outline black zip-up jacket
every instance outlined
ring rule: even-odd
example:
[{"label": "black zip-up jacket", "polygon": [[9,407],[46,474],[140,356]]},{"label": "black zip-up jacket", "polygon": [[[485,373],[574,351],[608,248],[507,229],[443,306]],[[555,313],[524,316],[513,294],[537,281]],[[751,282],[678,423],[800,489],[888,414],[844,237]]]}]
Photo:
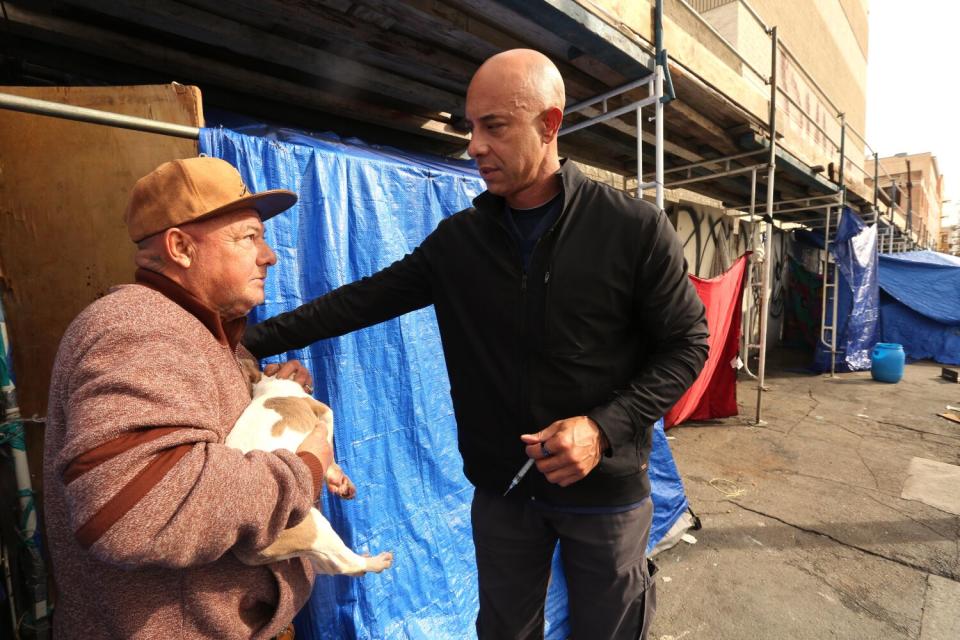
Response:
[{"label": "black zip-up jacket", "polygon": [[247,329],[243,343],[258,357],[265,357],[360,329],[433,303],[442,339],[465,474],[475,486],[502,493],[527,458],[519,434],[536,432],[561,419],[585,414],[596,420],[611,444],[598,466],[583,479],[565,488],[550,484],[534,468],[512,493],[564,506],[617,506],[638,502],[651,492],[646,472],[653,423],[673,406],[695,379],[707,358],[707,329],[704,308],[687,275],[682,247],[665,214],[650,204],[584,177],[572,162],[562,164],[563,209],[556,223],[540,238],[524,274],[518,246],[506,226],[504,200],[486,191],[474,199],[474,206],[447,218],[411,253],[381,271]]}]

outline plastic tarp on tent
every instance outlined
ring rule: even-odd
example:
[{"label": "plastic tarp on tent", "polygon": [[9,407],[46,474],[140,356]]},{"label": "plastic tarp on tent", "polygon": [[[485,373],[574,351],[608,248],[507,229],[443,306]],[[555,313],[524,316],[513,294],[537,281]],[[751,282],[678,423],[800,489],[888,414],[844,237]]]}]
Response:
[{"label": "plastic tarp on tent", "polygon": [[[448,382],[435,316],[429,307],[339,338],[322,341],[284,356],[302,360],[314,376],[315,395],[335,410],[335,449],[338,461],[359,488],[357,498],[350,502],[323,496],[323,512],[348,546],[359,552],[394,551],[396,561],[390,570],[361,578],[318,576],[311,600],[296,620],[298,638],[385,638],[460,639],[473,637],[477,606],[476,571],[470,523],[472,488],[462,474]],[[268,273],[265,304],[252,311],[251,322],[260,321],[383,268],[415,248],[442,218],[464,208],[485,188],[471,164],[312,137],[290,130],[259,128],[259,138],[223,129],[203,129],[200,140],[201,152],[224,159],[237,166],[252,191],[283,187],[300,194],[298,205],[266,223],[266,238],[278,255],[278,265]],[[653,547],[687,509],[687,500],[660,423],[653,437],[650,472],[655,510],[649,548]],[[562,568],[555,555],[546,613],[546,637],[552,640],[568,635],[566,593]]]},{"label": "plastic tarp on tent", "polygon": [[931,359],[945,364],[960,365],[960,258],[930,251],[915,251],[880,256],[879,280],[883,295],[881,302],[881,331],[883,341],[902,344],[908,359]]},{"label": "plastic tarp on tent", "polygon": [[[840,371],[852,371],[869,369],[871,364],[870,353],[879,335],[879,293],[877,273],[876,225],[866,226],[850,208],[844,207],[833,242],[829,249],[837,265],[837,350],[835,368]],[[830,371],[830,351],[818,340],[814,368],[821,371]],[[833,308],[828,300],[827,309],[827,325],[831,324]]]},{"label": "plastic tarp on tent", "polygon": [[684,395],[664,417],[665,428],[669,428],[689,420],[702,420],[737,415],[736,390],[737,369],[730,364],[737,358],[739,350],[744,273],[748,258],[745,254],[737,260],[732,267],[719,276],[711,279],[704,279],[691,275],[690,278],[706,308],[707,321],[709,332],[709,355],[704,367],[697,379]]}]

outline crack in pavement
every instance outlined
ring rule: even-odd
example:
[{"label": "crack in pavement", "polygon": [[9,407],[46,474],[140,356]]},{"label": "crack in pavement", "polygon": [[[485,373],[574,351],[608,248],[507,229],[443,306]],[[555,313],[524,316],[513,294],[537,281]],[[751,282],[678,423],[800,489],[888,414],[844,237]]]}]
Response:
[{"label": "crack in pavement", "polygon": [[733,500],[728,501],[746,511],[769,518],[785,525],[807,533],[824,537],[842,546],[860,551],[865,554],[899,564],[905,567],[927,574],[933,574],[943,578],[955,581],[960,581],[960,572],[946,571],[939,568],[925,567],[915,563],[895,557],[887,556],[881,553],[841,540],[827,533],[795,524],[787,521],[779,517],[741,504]]},{"label": "crack in pavement", "polygon": [[878,424],[882,424],[896,427],[922,434],[930,435],[952,439],[960,440],[960,435],[955,435],[947,433],[939,433],[915,428],[904,425],[903,424],[879,420],[874,420]]},{"label": "crack in pavement", "polygon": [[875,486],[876,490],[880,491],[880,486],[879,481],[876,475],[870,466],[866,462],[864,459],[860,449],[861,449],[863,442],[862,440],[858,444],[855,450],[863,466],[867,469],[874,481]]},{"label": "crack in pavement", "polygon": [[950,534],[936,530],[928,524],[914,518],[909,514],[889,504],[885,503],[870,495],[865,493],[860,493],[865,497],[870,499],[879,504],[900,514],[908,519],[938,535],[939,536],[946,537]]},{"label": "crack in pavement", "polygon": [[925,581],[924,585],[924,589],[921,601],[920,624],[920,631],[918,637],[922,637],[923,624],[923,620],[925,612],[926,599],[929,588],[930,580],[928,575]]},{"label": "crack in pavement", "polygon": [[[877,611],[860,602],[857,595],[838,585],[834,585],[824,576],[798,562],[787,559],[786,563],[822,583],[838,594],[841,603],[849,609],[855,607],[874,619],[892,627],[905,635],[910,636],[910,629],[899,622],[899,618],[892,615],[883,615],[887,612],[881,608]],[[918,626],[922,625],[922,618],[918,622]],[[879,603],[872,603],[879,608]]]},{"label": "crack in pavement", "polygon": [[790,436],[795,428],[802,422],[808,418],[821,403],[813,394],[813,390],[808,388],[808,396],[813,402],[813,404],[804,415],[795,421],[785,433],[786,436]]},{"label": "crack in pavement", "polygon": [[[840,484],[851,489],[861,491],[865,490],[870,491],[870,488],[855,484],[842,480],[802,472],[791,469],[777,469],[782,473],[838,484]],[[872,490],[881,494],[899,498],[899,495],[882,489],[878,487]]]}]

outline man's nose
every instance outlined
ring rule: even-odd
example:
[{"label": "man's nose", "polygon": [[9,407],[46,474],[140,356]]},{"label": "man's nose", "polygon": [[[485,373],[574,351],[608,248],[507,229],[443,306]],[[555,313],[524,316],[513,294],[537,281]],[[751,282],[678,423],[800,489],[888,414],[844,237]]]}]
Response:
[{"label": "man's nose", "polygon": [[487,151],[487,146],[480,135],[476,132],[473,132],[467,148],[467,152],[470,157],[475,159],[480,156],[484,155]]},{"label": "man's nose", "polygon": [[262,244],[259,257],[259,263],[271,266],[275,265],[277,261],[277,258],[275,253],[269,245],[264,241],[260,244]]}]

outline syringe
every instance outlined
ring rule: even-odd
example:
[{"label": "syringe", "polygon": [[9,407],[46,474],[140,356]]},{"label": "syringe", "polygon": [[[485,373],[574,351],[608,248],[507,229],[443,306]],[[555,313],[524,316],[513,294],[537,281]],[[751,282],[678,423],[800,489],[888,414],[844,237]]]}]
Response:
[{"label": "syringe", "polygon": [[506,496],[513,488],[517,486],[522,479],[532,466],[535,460],[531,457],[522,467],[512,480],[509,486],[502,496]]}]

